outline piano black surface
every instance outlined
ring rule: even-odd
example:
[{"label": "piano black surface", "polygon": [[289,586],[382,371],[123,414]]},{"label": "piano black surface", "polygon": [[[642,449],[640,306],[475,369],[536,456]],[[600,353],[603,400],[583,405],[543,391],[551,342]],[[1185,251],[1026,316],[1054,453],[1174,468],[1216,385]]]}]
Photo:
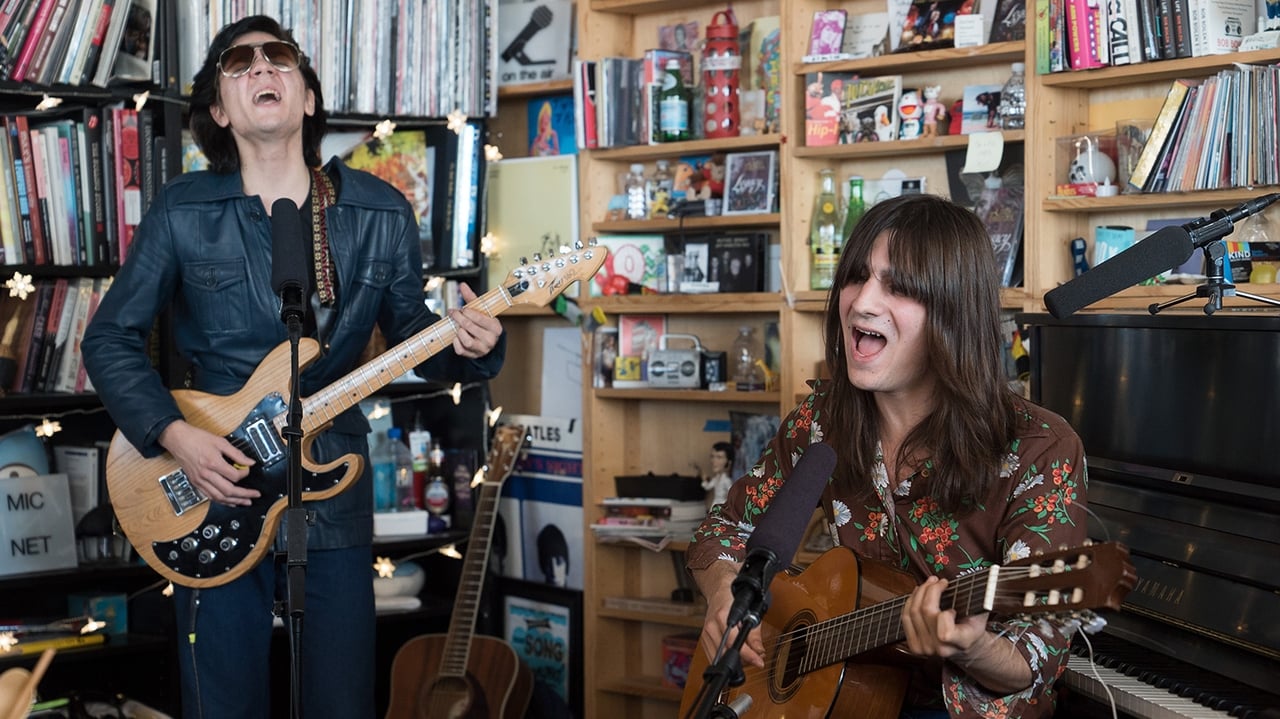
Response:
[{"label": "piano black surface", "polygon": [[[1117,692],[1123,716],[1146,717],[1218,716],[1280,717],[1280,444],[1280,314],[1273,310],[1222,310],[1210,317],[1194,310],[1161,313],[1083,313],[1061,320],[1037,313],[1018,316],[1031,341],[1031,397],[1066,418],[1083,439],[1089,466],[1090,537],[1127,543],[1139,578],[1120,612],[1106,614],[1107,628],[1092,637],[1096,660]],[[1099,690],[1080,658],[1074,658],[1064,682],[1066,698],[1059,717],[1111,716],[1082,696]]]}]

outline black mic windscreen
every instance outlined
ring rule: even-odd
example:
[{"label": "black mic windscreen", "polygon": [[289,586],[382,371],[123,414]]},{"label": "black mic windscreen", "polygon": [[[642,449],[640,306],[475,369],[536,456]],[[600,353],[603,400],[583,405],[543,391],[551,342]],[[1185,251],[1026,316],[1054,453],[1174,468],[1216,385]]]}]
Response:
[{"label": "black mic windscreen", "polygon": [[1101,263],[1079,276],[1045,294],[1044,303],[1052,316],[1061,319],[1097,301],[1112,295],[1180,265],[1190,257],[1194,249],[1190,233],[1182,227],[1173,226],[1161,229],[1127,249]]},{"label": "black mic windscreen", "polygon": [[808,447],[793,470],[790,477],[777,492],[758,522],[747,542],[748,553],[756,547],[770,549],[781,563],[789,563],[797,550],[805,530],[836,465],[835,451],[827,444],[817,443]]},{"label": "black mic windscreen", "polygon": [[289,198],[280,198],[273,203],[271,211],[272,243],[272,287],[274,292],[278,294],[286,287],[292,285],[295,289],[303,290],[306,286],[306,262],[309,255],[305,245],[305,239],[298,207]]}]

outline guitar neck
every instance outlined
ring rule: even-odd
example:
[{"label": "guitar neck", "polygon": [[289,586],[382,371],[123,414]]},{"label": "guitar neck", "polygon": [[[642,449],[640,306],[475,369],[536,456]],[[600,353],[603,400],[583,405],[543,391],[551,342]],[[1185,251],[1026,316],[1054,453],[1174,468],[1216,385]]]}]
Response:
[{"label": "guitar neck", "polygon": [[[321,390],[303,400],[303,432],[308,434],[333,421],[337,416],[422,363],[439,352],[451,347],[457,333],[452,319],[446,316]],[[510,294],[501,285],[469,302],[468,306],[492,317],[500,314],[513,305]]]},{"label": "guitar neck", "polygon": [[485,482],[481,486],[472,528],[467,546],[440,666],[440,675],[462,677],[466,674],[471,642],[483,587],[501,487],[500,483]]},{"label": "guitar neck", "polygon": [[[803,637],[799,636],[781,637],[780,641],[801,641],[805,648],[799,672],[806,673],[840,662],[867,651],[903,641],[906,637],[902,625],[902,613],[908,596],[902,596],[814,624],[807,628]],[[954,609],[961,618],[985,611],[985,603],[991,571],[987,570],[951,581],[939,600],[942,609]]]}]

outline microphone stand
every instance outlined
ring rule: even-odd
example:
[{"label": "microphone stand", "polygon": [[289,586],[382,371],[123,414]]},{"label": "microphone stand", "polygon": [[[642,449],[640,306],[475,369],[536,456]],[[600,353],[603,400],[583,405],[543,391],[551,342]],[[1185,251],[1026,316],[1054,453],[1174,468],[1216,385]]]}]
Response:
[{"label": "microphone stand", "polygon": [[304,309],[301,287],[290,284],[282,288],[282,320],[287,324],[291,350],[290,371],[290,394],[286,425],[282,432],[287,444],[287,479],[288,507],[285,513],[286,529],[287,603],[290,631],[291,680],[291,717],[301,719],[301,661],[303,616],[305,612],[305,578],[307,559],[308,512],[302,507],[302,468],[301,464],[302,410],[299,388],[299,349]]},{"label": "microphone stand", "polygon": [[1154,315],[1166,309],[1198,297],[1208,299],[1203,310],[1206,315],[1211,315],[1223,307],[1223,298],[1237,296],[1263,304],[1280,307],[1280,301],[1267,297],[1241,291],[1225,279],[1226,251],[1221,239],[1230,234],[1234,228],[1234,224],[1227,211],[1220,209],[1215,211],[1207,218],[1202,218],[1184,226],[1191,235],[1194,246],[1202,250],[1205,257],[1206,281],[1197,287],[1195,291],[1175,299],[1161,303],[1152,303],[1148,308],[1149,313]]},{"label": "microphone stand", "polygon": [[758,626],[769,605],[770,597],[767,590],[754,601],[739,624],[737,636],[703,672],[703,685],[691,710],[690,719],[738,719],[740,713],[750,707],[749,696],[744,706],[735,701],[732,706],[720,702],[719,698],[727,687],[741,685],[745,680],[742,668],[740,653],[749,633]]}]

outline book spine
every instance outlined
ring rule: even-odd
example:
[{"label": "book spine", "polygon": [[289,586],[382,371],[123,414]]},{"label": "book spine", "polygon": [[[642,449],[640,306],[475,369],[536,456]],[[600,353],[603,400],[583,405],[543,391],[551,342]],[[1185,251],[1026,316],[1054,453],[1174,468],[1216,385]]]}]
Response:
[{"label": "book spine", "polygon": [[1172,26],[1174,38],[1174,44],[1177,58],[1192,57],[1189,24],[1189,17],[1188,0],[1170,0],[1172,15]]},{"label": "book spine", "polygon": [[1149,58],[1144,57],[1142,38],[1140,12],[1138,5],[1138,0],[1120,0],[1126,22],[1128,41],[1127,47],[1130,64],[1140,63]]},{"label": "book spine", "polygon": [[116,108],[115,113],[115,146],[117,167],[116,182],[117,195],[116,200],[119,261],[125,263],[134,232],[140,221],[142,198],[140,173],[141,165],[138,118],[137,111],[131,108]]},{"label": "book spine", "polygon": [[44,156],[44,144],[39,129],[29,129],[24,135],[24,159],[28,159],[28,151],[31,170],[32,182],[29,187],[34,188],[32,206],[33,228],[39,228],[40,243],[36,246],[40,249],[44,264],[57,264],[58,257],[54,252],[54,244],[49,213],[48,189]]},{"label": "book spine", "polygon": [[41,364],[42,354],[46,333],[46,329],[55,287],[55,283],[47,282],[39,286],[31,327],[30,341],[22,373],[18,378],[17,393],[31,393],[36,379],[36,374]]},{"label": "book spine", "polygon": [[4,123],[8,138],[9,153],[11,161],[17,212],[23,250],[24,263],[37,264],[35,259],[28,190],[24,163],[21,156],[17,125],[13,117],[6,117]]},{"label": "book spine", "polygon": [[1131,190],[1141,192],[1155,165],[1156,159],[1167,139],[1172,125],[1187,94],[1188,86],[1183,80],[1174,80],[1158,114],[1148,138],[1141,151],[1128,181]]},{"label": "book spine", "polygon": [[1098,56],[1098,43],[1106,41],[1100,33],[1099,21],[1100,15],[1095,0],[1066,0],[1069,53],[1068,60],[1072,70],[1090,69],[1104,66]]},{"label": "book spine", "polygon": [[87,84],[92,80],[99,59],[102,53],[103,46],[112,18],[114,10],[114,0],[106,0],[104,2],[82,63],[76,76],[71,79],[74,84]]},{"label": "book spine", "polygon": [[48,310],[44,335],[36,371],[30,390],[34,392],[44,392],[49,390],[49,384],[56,373],[57,359],[65,338],[63,323],[68,297],[69,279],[60,278],[55,281],[53,295]]},{"label": "book spine", "polygon": [[58,0],[41,0],[39,7],[27,32],[18,56],[15,62],[9,78],[17,83],[25,80],[31,65],[44,30],[47,26]]},{"label": "book spine", "polygon": [[1130,20],[1127,14],[1124,0],[1107,0],[1106,9],[1106,28],[1110,62],[1115,66],[1132,64]]},{"label": "book spine", "polygon": [[56,0],[48,21],[40,35],[33,56],[27,69],[25,79],[44,84],[46,67],[49,63],[52,52],[60,35],[69,11],[69,0]]}]

